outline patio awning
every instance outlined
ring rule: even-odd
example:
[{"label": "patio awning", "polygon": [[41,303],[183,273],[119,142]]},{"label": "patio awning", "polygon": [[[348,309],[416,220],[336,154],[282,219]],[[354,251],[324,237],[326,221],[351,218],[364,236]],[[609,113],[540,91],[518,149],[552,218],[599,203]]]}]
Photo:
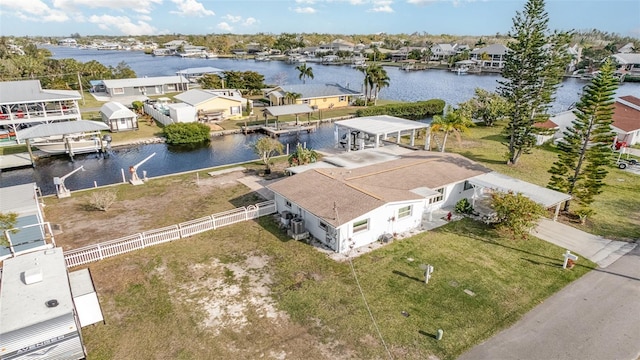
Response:
[{"label": "patio awning", "polygon": [[425,128],[429,128],[428,124],[416,121],[385,115],[362,117],[345,120],[336,121],[335,125],[341,127],[364,132],[369,134],[376,135],[394,134],[398,132],[403,132]]},{"label": "patio awning", "polygon": [[491,172],[468,179],[469,183],[475,186],[497,190],[503,192],[507,192],[511,191],[515,193],[520,193],[525,196],[548,209],[572,198],[570,195],[546,188],[524,181],[510,177],[506,175],[495,172]]}]

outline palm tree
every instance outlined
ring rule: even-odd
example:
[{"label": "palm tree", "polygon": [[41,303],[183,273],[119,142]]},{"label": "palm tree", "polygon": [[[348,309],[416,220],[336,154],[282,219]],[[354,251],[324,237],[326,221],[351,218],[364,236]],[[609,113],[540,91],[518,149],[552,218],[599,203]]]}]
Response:
[{"label": "palm tree", "polygon": [[[381,89],[389,86],[390,79],[386,71],[380,64],[375,64],[367,68],[368,76],[368,84],[371,90],[371,95],[373,95],[374,103],[375,106],[377,102],[378,95]],[[366,76],[365,79],[366,82]]]},{"label": "palm tree", "polygon": [[445,133],[440,151],[445,152],[446,143],[449,134],[454,134],[460,143],[461,139],[461,134],[467,131],[469,127],[474,126],[473,122],[468,118],[462,112],[452,108],[451,106],[447,106],[444,116],[436,115],[431,123],[432,136],[435,136],[434,132],[440,131]]},{"label": "palm tree", "polygon": [[308,78],[313,79],[314,77],[312,69],[312,67],[307,67],[306,63],[304,63],[295,67],[300,72],[299,75],[299,79],[303,80],[303,84],[305,84],[305,79]]},{"label": "palm tree", "polygon": [[284,97],[287,102],[287,104],[295,104],[297,99],[301,98],[302,96],[302,94],[294,92],[286,92],[284,96]]},{"label": "palm tree", "polygon": [[365,99],[365,106],[367,106],[367,101],[369,98],[369,92],[370,76],[369,67],[359,67],[359,69],[364,75],[363,86],[364,84],[364,89],[363,91]]}]

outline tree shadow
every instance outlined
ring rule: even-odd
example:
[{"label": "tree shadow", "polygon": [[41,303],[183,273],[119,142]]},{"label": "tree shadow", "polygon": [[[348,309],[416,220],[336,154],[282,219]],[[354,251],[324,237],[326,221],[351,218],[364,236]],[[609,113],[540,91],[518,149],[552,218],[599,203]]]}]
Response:
[{"label": "tree shadow", "polygon": [[422,330],[417,331],[422,335],[428,337],[435,339],[436,339],[436,334],[431,334],[426,332]]},{"label": "tree shadow", "polygon": [[471,160],[478,162],[492,164],[505,164],[506,162],[505,160],[501,160],[489,159],[483,156],[478,155],[467,151],[463,152],[459,154],[462,155]]},{"label": "tree shadow", "polygon": [[406,278],[420,282],[424,282],[424,280],[422,279],[417,278],[409,275],[403,272],[397,271],[398,270],[393,270],[392,273],[402,276]]}]

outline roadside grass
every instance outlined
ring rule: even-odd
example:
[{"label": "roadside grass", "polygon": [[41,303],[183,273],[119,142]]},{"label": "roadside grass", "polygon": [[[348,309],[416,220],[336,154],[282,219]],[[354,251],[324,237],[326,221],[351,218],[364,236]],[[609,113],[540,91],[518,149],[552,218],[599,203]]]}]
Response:
[{"label": "roadside grass", "polygon": [[[311,246],[287,238],[273,219],[268,217],[202,234],[195,237],[149,248],[99,262],[90,266],[104,312],[106,324],[82,329],[91,359],[117,359],[135,353],[137,358],[199,359],[204,358],[257,358],[286,352],[286,358],[324,359],[329,358],[386,358],[387,354],[368,313],[348,262],[337,262],[322,255]],[[354,269],[381,334],[393,358],[422,359],[434,355],[441,359],[454,359],[466,350],[511,324],[550,295],[593,268],[594,264],[582,259],[573,270],[561,270],[562,249],[534,238],[516,241],[502,238],[484,224],[462,219],[439,229],[394,242],[353,260]],[[262,255],[269,259],[261,275],[271,278],[270,295],[279,311],[285,311],[286,316],[274,319],[262,314],[259,307],[251,305],[250,289],[256,285],[248,278],[233,278],[234,273],[224,266],[238,265],[252,255]],[[203,325],[211,315],[207,305],[228,288],[239,286],[240,302],[225,305],[245,315],[246,322],[220,321],[215,327]],[[426,286],[420,264],[432,264],[436,270]],[[219,285],[200,292],[199,284],[212,282]],[[442,341],[435,340],[436,329],[444,329]],[[207,270],[194,276],[195,268]],[[222,265],[216,267],[210,265],[219,261]]]}]

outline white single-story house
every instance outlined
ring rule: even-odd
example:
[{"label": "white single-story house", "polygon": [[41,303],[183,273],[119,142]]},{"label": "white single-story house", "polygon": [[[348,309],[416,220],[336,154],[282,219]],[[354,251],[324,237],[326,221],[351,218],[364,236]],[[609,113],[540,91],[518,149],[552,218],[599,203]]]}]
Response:
[{"label": "white single-story house", "polygon": [[125,131],[138,129],[138,124],[137,115],[132,111],[119,102],[108,102],[103,105],[100,110],[101,116],[104,122],[110,127],[110,131],[113,132]]},{"label": "white single-story house", "polygon": [[194,107],[199,119],[203,121],[219,121],[232,118],[241,118],[243,106],[246,106],[247,100],[241,97],[234,96],[233,90],[229,90],[229,95],[224,95],[218,90],[207,90],[193,89],[173,97],[177,100]]},{"label": "white single-story house", "polygon": [[160,95],[177,92],[185,91],[189,90],[189,80],[183,76],[178,75],[176,76],[167,76],[120,79],[110,79],[95,83],[95,88],[104,89],[107,96],[115,98],[120,97],[138,97],[143,101],[147,96]]},{"label": "white single-story house", "polygon": [[[298,84],[296,85],[283,85],[270,89],[264,90],[264,95],[269,101],[272,106],[295,104],[305,104],[310,106],[314,109],[328,109],[349,106],[353,97],[362,97],[362,93],[337,84]],[[287,97],[287,94],[299,94],[295,99]]]},{"label": "white single-story house", "polygon": [[[425,223],[432,221],[443,212],[452,211],[456,203],[464,197],[476,203],[490,189],[519,192],[548,208],[556,205],[556,213],[561,203],[571,199],[568,195],[498,174],[475,162],[457,154],[422,151],[411,151],[389,160],[359,167],[343,167],[313,168],[268,185],[269,189],[273,191],[277,209],[281,216],[283,224],[290,226],[294,236],[307,233],[335,251],[341,253],[366,245],[396,234],[426,228]],[[347,155],[367,158],[367,151],[379,151],[377,148]]]}]

